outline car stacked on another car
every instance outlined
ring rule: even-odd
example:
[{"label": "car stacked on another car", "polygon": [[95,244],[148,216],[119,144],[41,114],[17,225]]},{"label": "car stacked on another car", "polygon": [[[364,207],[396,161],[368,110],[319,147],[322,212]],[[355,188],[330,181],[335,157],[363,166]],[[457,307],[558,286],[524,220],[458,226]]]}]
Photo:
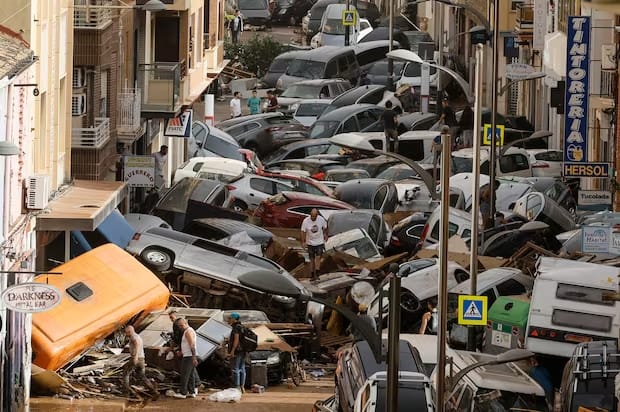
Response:
[{"label": "car stacked on another car", "polygon": [[350,82],[342,79],[312,79],[298,82],[290,86],[279,95],[278,99],[279,111],[286,114],[290,114],[294,112],[298,109],[300,103],[307,99],[333,99],[347,90],[351,88]]}]

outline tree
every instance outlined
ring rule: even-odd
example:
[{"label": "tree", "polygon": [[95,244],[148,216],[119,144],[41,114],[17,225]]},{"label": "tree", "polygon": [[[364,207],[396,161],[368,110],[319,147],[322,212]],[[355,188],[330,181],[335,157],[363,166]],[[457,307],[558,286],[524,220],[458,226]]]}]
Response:
[{"label": "tree", "polygon": [[280,54],[284,51],[284,46],[279,42],[275,40],[270,36],[259,36],[255,34],[245,42],[240,44],[236,44],[226,41],[224,46],[225,52],[225,58],[234,60],[239,62],[244,70],[253,73],[258,77],[264,75],[272,61]]}]

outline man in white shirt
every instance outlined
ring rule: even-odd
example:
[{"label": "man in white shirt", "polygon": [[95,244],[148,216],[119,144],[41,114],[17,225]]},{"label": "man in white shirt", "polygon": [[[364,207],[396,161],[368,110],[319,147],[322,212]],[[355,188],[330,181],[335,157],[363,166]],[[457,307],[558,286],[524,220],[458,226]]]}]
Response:
[{"label": "man in white shirt", "polygon": [[137,376],[150,390],[154,399],[158,397],[158,393],[155,385],[145,376],[145,357],[142,338],[134,331],[133,326],[127,326],[125,329],[125,334],[129,341],[128,345],[129,347],[130,357],[124,368],[123,378],[124,384],[130,393],[137,394],[130,384],[130,379],[134,372],[138,375]]},{"label": "man in white shirt", "polygon": [[235,92],[230,102],[231,116],[231,118],[234,118],[242,116],[241,106],[240,93],[241,92]]},{"label": "man in white shirt", "polygon": [[301,243],[307,246],[311,267],[312,278],[314,279],[318,278],[318,271],[320,267],[321,257],[325,250],[325,243],[328,238],[328,229],[327,222],[323,217],[318,214],[318,211],[315,207],[311,212],[310,216],[305,218],[301,226]]},{"label": "man in white shirt", "polygon": [[239,43],[244,24],[240,11],[237,8],[235,11],[235,16],[230,24],[231,34],[233,44]]},{"label": "man in white shirt", "polygon": [[164,169],[167,162],[168,146],[166,145],[162,145],[159,152],[154,153],[153,155],[155,159],[155,188],[159,190],[163,188],[165,185]]},{"label": "man in white shirt", "polygon": [[180,393],[175,393],[173,397],[183,399],[187,397],[196,397],[195,367],[199,364],[196,355],[196,332],[188,324],[186,319],[181,319],[178,324],[179,328],[184,332],[181,341],[181,347],[182,357],[180,369]]}]

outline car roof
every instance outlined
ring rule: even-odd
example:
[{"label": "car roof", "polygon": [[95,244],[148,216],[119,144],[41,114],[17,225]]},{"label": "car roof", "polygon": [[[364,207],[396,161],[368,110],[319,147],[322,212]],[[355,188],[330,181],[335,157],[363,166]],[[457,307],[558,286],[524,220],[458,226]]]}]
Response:
[{"label": "car roof", "polygon": [[[377,372],[381,372],[387,370],[387,364],[384,362],[378,364],[370,347],[366,341],[360,341],[354,344],[354,349],[358,352],[362,368],[363,368],[366,378],[369,377]],[[413,348],[406,340],[399,340],[399,371],[415,372],[419,372],[423,373],[424,371],[419,369],[423,366],[418,364],[412,350]]]},{"label": "car roof", "polygon": [[258,231],[265,232],[269,234],[272,233],[258,226],[242,221],[232,219],[222,218],[202,218],[200,219],[195,219],[194,222],[211,226],[222,230],[228,233],[233,233],[251,230],[252,231]]},{"label": "car roof", "polygon": [[347,82],[346,80],[339,78],[333,78],[329,79],[309,79],[296,82],[293,84],[291,84],[291,86],[298,85],[314,85],[319,86],[332,83],[340,83]]},{"label": "car roof", "polygon": [[384,185],[392,183],[391,181],[385,179],[371,178],[364,178],[362,179],[355,179],[344,182],[336,189],[336,193],[341,193],[344,191],[357,191],[374,190],[378,187]]},{"label": "car roof", "polygon": [[208,135],[224,140],[233,145],[239,147],[239,145],[237,141],[225,131],[214,126],[207,125],[207,124],[201,121],[194,121],[194,123],[197,123],[208,130]]},{"label": "car roof", "polygon": [[618,275],[620,272],[620,268],[604,265],[586,262],[547,257],[541,257],[537,263],[537,280],[551,280],[566,283],[613,290],[617,290],[618,286]]},{"label": "car roof", "polygon": [[302,55],[307,50],[292,50],[280,54],[274,58],[274,60],[281,59],[294,59]]},{"label": "car roof", "polygon": [[298,105],[311,104],[322,104],[326,106],[330,104],[334,100],[332,99],[303,99],[298,102]]},{"label": "car roof", "polygon": [[354,105],[349,105],[338,108],[326,114],[321,116],[317,121],[341,121],[351,114],[354,114],[370,108],[376,108],[382,110],[382,108],[376,105],[370,104],[356,104]]},{"label": "car roof", "polygon": [[310,60],[324,62],[328,61],[334,57],[344,53],[348,51],[352,52],[352,48],[350,46],[346,47],[332,46],[322,46],[315,49],[307,50],[301,55],[296,57],[297,60]]},{"label": "car roof", "polygon": [[368,172],[364,169],[358,168],[353,168],[341,167],[343,168],[338,168],[332,169],[326,172],[327,176],[328,175],[343,173],[341,174],[361,173],[366,173]]},{"label": "car roof", "polygon": [[[320,138],[318,139],[306,139],[294,142],[292,142],[281,147],[280,149],[287,149],[291,151],[301,148],[318,145],[325,144],[331,144],[329,138]],[[289,159],[292,160],[297,160],[295,159]]]},{"label": "car roof", "polygon": [[365,158],[356,160],[351,162],[346,166],[351,166],[367,164],[377,164],[392,163],[396,164],[399,163],[403,163],[399,160],[385,155],[380,155],[380,156]]},{"label": "car roof", "polygon": [[343,207],[348,209],[352,208],[352,206],[342,201],[325,196],[320,195],[316,195],[303,192],[284,191],[280,193],[285,197],[290,200],[304,201],[310,203],[317,203],[324,204],[326,203],[339,205]]},{"label": "car roof", "polygon": [[321,159],[307,158],[302,159],[289,159],[273,162],[273,164],[283,165],[295,163],[306,164],[325,165],[336,164],[340,165],[341,163],[337,161],[328,159]]},{"label": "car roof", "polygon": [[[514,277],[518,277],[519,274],[525,276],[519,269],[511,268],[493,268],[480,273],[477,279],[477,289],[478,293],[485,291],[494,286],[503,282],[504,281]],[[471,279],[468,279],[449,290],[450,293],[463,294],[467,294],[470,292],[471,284]]]},{"label": "car roof", "polygon": [[366,85],[360,86],[350,89],[344,92],[335,98],[331,103],[335,105],[342,106],[353,104],[356,103],[359,99],[368,94],[375,91],[380,89],[387,90],[387,87],[382,85]]},{"label": "car roof", "polygon": [[[354,52],[357,54],[371,50],[377,48],[385,47],[389,47],[390,43],[389,40],[372,40],[374,41],[370,41],[356,44],[353,47]],[[398,42],[393,42],[396,43]]]}]

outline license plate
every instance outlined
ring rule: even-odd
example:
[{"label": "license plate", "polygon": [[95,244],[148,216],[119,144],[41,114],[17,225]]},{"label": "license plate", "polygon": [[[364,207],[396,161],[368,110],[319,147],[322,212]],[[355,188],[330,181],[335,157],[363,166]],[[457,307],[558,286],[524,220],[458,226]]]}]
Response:
[{"label": "license plate", "polygon": [[492,332],[492,344],[501,347],[510,349],[511,347],[511,343],[512,335],[508,333],[507,333],[494,330]]}]

